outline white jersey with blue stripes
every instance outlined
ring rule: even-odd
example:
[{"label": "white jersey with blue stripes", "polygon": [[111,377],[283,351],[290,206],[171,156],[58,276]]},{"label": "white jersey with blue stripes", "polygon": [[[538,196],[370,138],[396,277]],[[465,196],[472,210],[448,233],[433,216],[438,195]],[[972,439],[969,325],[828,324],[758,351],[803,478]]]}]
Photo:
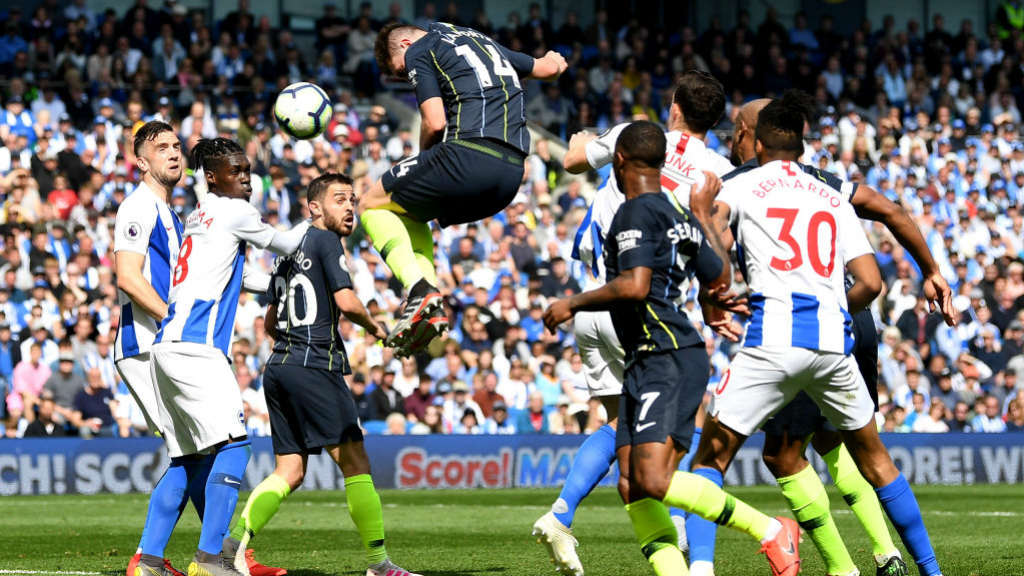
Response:
[{"label": "white jersey with blue stripes", "polygon": [[[166,302],[171,288],[171,276],[177,260],[183,231],[182,225],[176,215],[163,200],[159,199],[145,183],[141,183],[124,201],[118,209],[115,220],[114,253],[125,251],[134,252],[144,256],[142,273],[145,280],[151,284],[158,295]],[[134,303],[124,291],[117,288],[120,311],[120,321],[115,342],[115,361],[149,352],[159,327],[159,322],[148,314],[143,308]]]},{"label": "white jersey with blue stripes", "polygon": [[848,311],[845,284],[845,264],[860,256],[873,253],[861,223],[852,207],[841,192],[805,172],[795,162],[775,161],[727,180],[717,199],[730,206],[730,221],[736,241],[737,253],[749,285],[751,316],[746,328],[743,346],[794,347],[846,354],[853,350],[852,319]]},{"label": "white jersey with blue stripes", "polygon": [[251,273],[245,266],[247,244],[269,249],[278,254],[287,254],[294,250],[308,226],[305,222],[286,233],[279,233],[262,219],[258,211],[248,201],[207,194],[187,219],[181,250],[173,276],[168,303],[168,313],[156,337],[156,342],[187,342],[204,344],[218,348],[227,356],[232,337],[239,296],[245,282],[250,289],[266,290],[268,277],[261,273],[247,282],[245,277]]},{"label": "white jersey with blue stripes", "polygon": [[[691,185],[704,185],[704,170],[711,171],[720,177],[733,170],[731,163],[721,155],[707,148],[703,141],[678,131],[666,132],[666,156],[661,178],[662,190],[675,196],[679,203],[688,208]],[[617,185],[613,172],[608,177],[598,190],[585,217],[578,230],[574,245],[573,256],[588,266],[590,270],[584,290],[594,289],[606,283],[603,259],[603,246],[606,232],[615,214],[625,199]],[[593,169],[598,169],[611,163],[614,157],[617,138],[629,123],[624,123],[611,128],[598,138],[586,144],[585,150],[588,163]]]}]

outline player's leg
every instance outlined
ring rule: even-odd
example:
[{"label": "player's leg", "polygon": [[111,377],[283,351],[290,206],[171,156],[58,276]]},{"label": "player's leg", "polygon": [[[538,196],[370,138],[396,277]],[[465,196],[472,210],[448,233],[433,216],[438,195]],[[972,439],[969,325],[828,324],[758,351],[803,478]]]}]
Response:
[{"label": "player's leg", "polygon": [[897,575],[906,573],[901,556],[892,539],[878,498],[873,488],[862,476],[838,433],[830,429],[822,429],[812,437],[812,445],[827,465],[836,487],[867,533],[872,544],[874,558],[880,575]]},{"label": "player's leg", "polygon": [[[664,453],[665,444],[647,443],[640,446],[623,445],[617,450],[620,466],[619,492],[643,553],[658,576],[688,575],[688,571],[684,557],[678,547],[678,531],[665,506],[660,500],[647,494],[637,477],[638,470],[636,454],[643,456],[645,469],[655,475],[654,464],[650,460],[651,454],[650,447],[661,458],[667,460],[660,465],[670,469],[676,461],[674,452]],[[631,441],[632,435],[628,426],[616,432],[621,443]],[[633,403],[627,398],[623,405],[628,406]],[[670,439],[667,446],[673,446]]]},{"label": "player's leg", "polygon": [[856,365],[852,357],[822,354],[819,364],[819,372],[826,385],[808,387],[807,391],[813,397],[834,427],[838,429],[853,459],[864,478],[873,486],[883,507],[923,576],[935,576],[941,574],[917,501],[906,479],[895,466],[879,436],[874,421],[874,407]]},{"label": "player's leg", "polygon": [[[679,531],[679,547],[688,556],[691,576],[714,576],[713,566],[717,524],[673,506],[669,511]],[[705,477],[720,487],[724,484],[722,475],[712,468],[693,469],[693,461],[696,455],[696,447],[699,446],[706,412],[708,395],[706,395],[695,417],[695,430],[691,443],[691,448],[682,460],[678,469],[685,472],[693,472]]]}]

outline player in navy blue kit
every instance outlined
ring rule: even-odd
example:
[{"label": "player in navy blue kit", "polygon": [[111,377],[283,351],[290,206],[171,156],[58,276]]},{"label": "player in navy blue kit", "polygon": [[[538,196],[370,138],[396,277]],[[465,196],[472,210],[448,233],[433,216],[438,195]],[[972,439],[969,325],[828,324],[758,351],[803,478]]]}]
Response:
[{"label": "player in navy blue kit", "polygon": [[[626,200],[616,214],[607,235],[605,258],[607,285],[554,303],[544,314],[545,324],[552,331],[581,311],[609,310],[625,353],[626,367],[617,434],[617,455],[620,467],[619,490],[644,553],[658,575],[688,573],[678,542],[678,533],[665,505],[674,506],[744,532],[761,541],[774,573],[798,563],[799,527],[790,519],[772,519],[737,500],[704,478],[676,468],[689,449],[698,410],[708,382],[709,364],[702,336],[674,304],[684,282],[695,276],[708,291],[721,294],[729,290],[731,271],[726,254],[713,251],[698,220],[671,195],[662,192],[660,182],[666,144],[663,129],[651,122],[635,122],[623,130],[616,144],[613,170]],[[717,189],[721,181],[711,172],[705,172],[706,188]]]},{"label": "player in navy blue kit", "polygon": [[352,371],[337,327],[342,314],[381,340],[388,336],[383,326],[375,322],[354,293],[341,240],[351,234],[354,226],[354,192],[350,177],[329,172],[310,183],[307,194],[313,221],[295,253],[277,260],[270,284],[275,299],[268,308],[265,326],[276,342],[264,374],[264,388],[271,421],[276,471],[256,487],[224,547],[232,555],[236,567],[246,565],[246,544],[276,513],[283,499],[302,484],[308,457],[326,449],[345,477],[347,507],[364,544],[368,560],[367,576],[416,576],[392,564],[386,553],[381,505],[372,480],[355,403],[343,377]]},{"label": "player in navy blue kit", "polygon": [[403,160],[383,176],[359,201],[359,217],[378,251],[408,292],[408,304],[387,342],[401,357],[414,352],[447,329],[448,323],[436,282],[430,221],[436,219],[441,226],[470,222],[493,216],[511,204],[523,178],[524,161],[530,149],[521,79],[555,80],[567,67],[565,60],[554,51],[538,59],[502,47],[486,35],[471,29],[442,23],[432,24],[428,30],[397,22],[383,27],[376,40],[375,57],[382,72],[405,79],[414,87],[422,116],[419,155]]}]

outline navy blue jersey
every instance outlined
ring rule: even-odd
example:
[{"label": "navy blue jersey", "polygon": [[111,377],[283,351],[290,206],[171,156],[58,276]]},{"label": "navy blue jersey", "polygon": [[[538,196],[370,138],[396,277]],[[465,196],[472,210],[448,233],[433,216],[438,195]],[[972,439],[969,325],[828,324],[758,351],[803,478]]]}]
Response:
[{"label": "navy blue jersey", "polygon": [[[859,185],[853,182],[846,182],[834,174],[809,165],[805,165],[801,163],[796,163],[805,173],[818,179],[841,193],[843,198],[850,202],[855,194]],[[754,158],[741,165],[722,177],[723,182],[728,180],[734,177],[759,167],[758,159]]]},{"label": "navy blue jersey", "polygon": [[695,276],[703,283],[714,281],[723,271],[723,262],[708,244],[699,220],[664,192],[643,194],[622,204],[613,219],[606,238],[605,264],[608,282],[627,270],[640,267],[651,268],[652,275],[649,295],[644,302],[618,302],[611,311],[616,332],[625,351],[627,361],[634,360],[638,353],[660,352],[703,344],[703,338],[675,304],[684,282]]},{"label": "navy blue jersey", "polygon": [[277,324],[278,336],[269,364],[282,364],[324,369],[347,374],[351,371],[338,331],[340,313],[333,295],[340,290],[353,288],[339,235],[310,226],[296,252],[287,257],[277,258],[271,280],[271,284],[277,308]]},{"label": "navy blue jersey", "polygon": [[448,121],[446,140],[470,138],[489,138],[504,142],[528,154],[531,145],[525,122],[525,102],[519,79],[532,74],[534,63],[533,57],[509,50],[493,41],[486,35],[471,29],[443,23],[431,24],[426,36],[413,43],[406,51],[405,60],[409,83],[415,88],[418,102],[422,103],[433,97],[442,97],[447,113]]}]

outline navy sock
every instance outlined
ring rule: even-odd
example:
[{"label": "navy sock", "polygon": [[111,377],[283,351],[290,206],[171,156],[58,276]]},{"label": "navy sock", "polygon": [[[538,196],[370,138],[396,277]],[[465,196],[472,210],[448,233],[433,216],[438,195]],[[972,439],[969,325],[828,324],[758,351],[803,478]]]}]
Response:
[{"label": "navy sock", "polygon": [[217,554],[221,553],[224,534],[227,533],[237,502],[241,481],[251,454],[251,441],[245,441],[229,444],[219,450],[215,458],[206,483],[204,515],[200,537],[199,550],[209,554]]},{"label": "navy sock", "polygon": [[[689,545],[689,560],[691,565],[697,561],[714,562],[714,554],[717,531],[717,525],[713,522],[706,520],[695,514],[689,514],[686,518],[685,525],[687,538]],[[699,468],[692,473],[706,478],[719,487],[723,486],[723,476],[718,470],[710,468]]]},{"label": "navy sock", "polygon": [[567,527],[571,526],[577,507],[601,481],[606,475],[615,459],[615,430],[606,424],[594,432],[581,444],[558,499],[552,507],[553,515]]},{"label": "navy sock", "polygon": [[164,552],[172,532],[188,500],[188,476],[183,458],[172,458],[169,467],[154,488],[151,494],[145,526],[141,543],[142,553],[160,558],[164,558]]},{"label": "navy sock", "polygon": [[189,478],[188,487],[188,493],[199,518],[201,522],[204,517],[206,484],[217,453],[212,453],[202,460],[190,460],[186,461],[185,466]]},{"label": "navy sock", "polygon": [[905,477],[901,473],[893,482],[881,488],[875,489],[882,506],[917,565],[922,576],[932,576],[941,574],[918,503]]}]

